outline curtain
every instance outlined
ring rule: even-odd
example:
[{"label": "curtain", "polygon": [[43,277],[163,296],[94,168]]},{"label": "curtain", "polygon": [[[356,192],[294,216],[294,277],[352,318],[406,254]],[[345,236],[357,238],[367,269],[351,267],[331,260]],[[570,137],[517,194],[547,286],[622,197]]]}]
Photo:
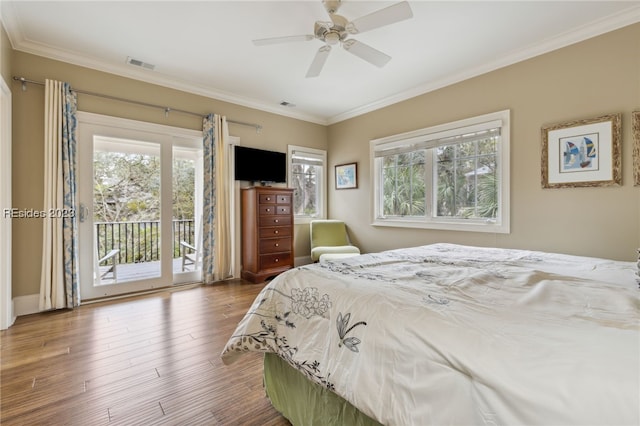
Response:
[{"label": "curtain", "polygon": [[210,114],[203,119],[203,159],[204,163],[203,172],[204,187],[203,206],[203,246],[202,269],[202,281],[207,284],[230,277],[231,273],[231,237],[228,166],[227,162],[229,157],[228,130],[226,118],[219,115]]},{"label": "curtain", "polygon": [[45,310],[77,307],[80,302],[78,272],[78,225],[76,211],[77,190],[76,179],[77,162],[76,153],[77,146],[76,129],[77,94],[72,91],[69,83],[45,80],[45,124],[44,203],[42,264],[39,309]]}]

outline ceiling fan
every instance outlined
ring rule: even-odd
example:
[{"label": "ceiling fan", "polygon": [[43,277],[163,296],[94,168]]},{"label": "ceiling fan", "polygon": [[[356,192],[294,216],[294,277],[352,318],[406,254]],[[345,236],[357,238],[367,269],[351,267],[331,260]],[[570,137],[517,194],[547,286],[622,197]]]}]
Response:
[{"label": "ceiling fan", "polygon": [[411,18],[413,14],[407,1],[403,1],[371,13],[351,21],[336,13],[341,4],[341,0],[323,0],[322,2],[332,21],[316,21],[314,27],[314,35],[302,35],[268,38],[253,40],[254,45],[259,46],[299,41],[308,41],[317,39],[325,43],[317,52],[308,70],[306,77],[317,77],[321,71],[333,46],[340,43],[345,50],[378,67],[382,67],[392,58],[384,53],[366,44],[348,37],[353,34],[358,34]]}]

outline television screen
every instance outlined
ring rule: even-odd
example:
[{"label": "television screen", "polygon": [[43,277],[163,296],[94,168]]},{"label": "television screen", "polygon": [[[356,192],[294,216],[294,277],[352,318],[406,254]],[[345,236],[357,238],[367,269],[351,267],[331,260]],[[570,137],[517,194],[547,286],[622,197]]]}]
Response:
[{"label": "television screen", "polygon": [[235,159],[235,180],[258,182],[286,183],[286,153],[265,150],[240,146],[236,145],[234,149]]}]

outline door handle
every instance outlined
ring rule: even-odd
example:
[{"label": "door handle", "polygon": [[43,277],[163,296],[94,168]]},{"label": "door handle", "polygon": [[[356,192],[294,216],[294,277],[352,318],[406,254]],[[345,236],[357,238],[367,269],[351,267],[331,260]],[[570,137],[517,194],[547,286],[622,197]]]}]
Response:
[{"label": "door handle", "polygon": [[81,223],[86,221],[89,212],[87,207],[86,207],[84,203],[80,203],[80,211],[79,218]]}]

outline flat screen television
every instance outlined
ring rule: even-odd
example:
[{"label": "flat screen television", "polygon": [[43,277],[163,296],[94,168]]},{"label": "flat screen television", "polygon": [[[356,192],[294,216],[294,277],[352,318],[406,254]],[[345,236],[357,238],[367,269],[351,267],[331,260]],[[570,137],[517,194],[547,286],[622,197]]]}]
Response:
[{"label": "flat screen television", "polygon": [[237,145],[234,147],[235,163],[235,180],[268,183],[286,183],[286,153],[278,152],[246,147]]}]

